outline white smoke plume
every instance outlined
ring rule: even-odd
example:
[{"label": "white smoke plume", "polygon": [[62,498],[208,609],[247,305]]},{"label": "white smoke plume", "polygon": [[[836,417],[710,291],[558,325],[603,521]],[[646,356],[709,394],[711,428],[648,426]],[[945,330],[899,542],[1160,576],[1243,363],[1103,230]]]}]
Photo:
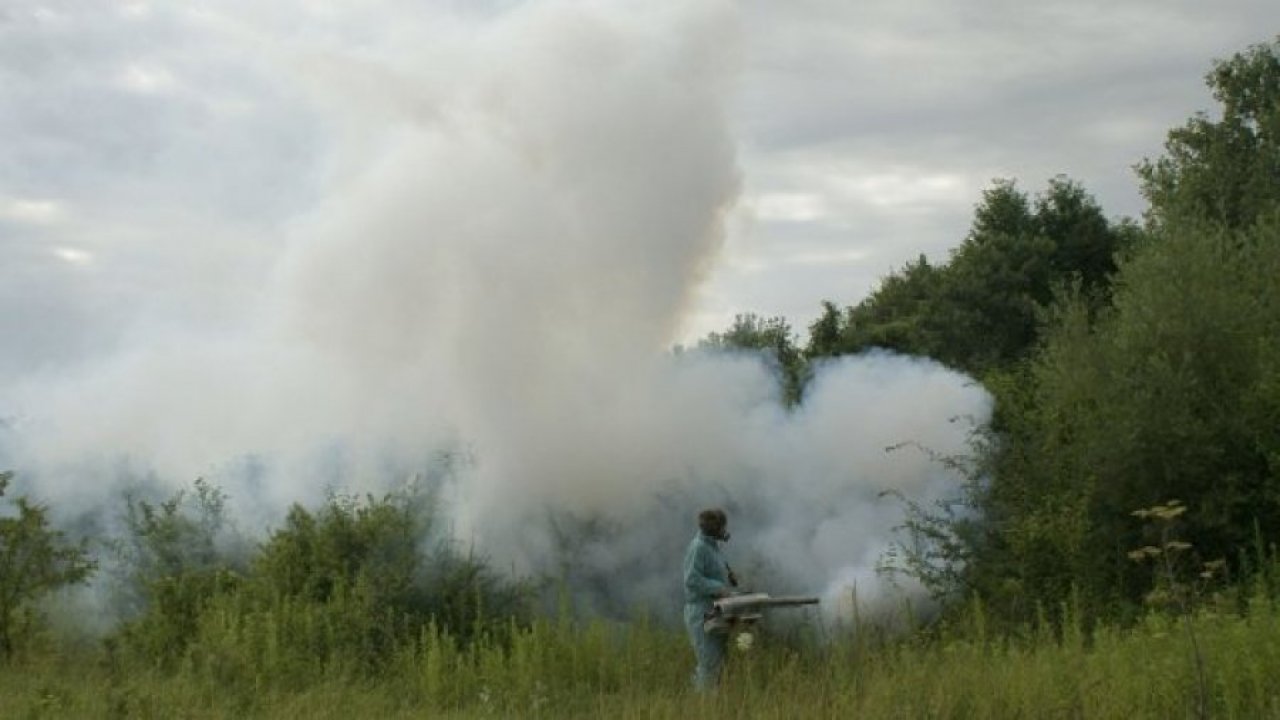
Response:
[{"label": "white smoke plume", "polygon": [[[138,333],[132,345],[111,358],[8,387],[0,460],[32,478],[41,497],[88,506],[111,498],[116,468],[148,473],[181,487],[200,475],[222,487],[257,526],[272,522],[289,501],[313,502],[330,486],[372,491],[402,480],[440,450],[463,450],[470,459],[446,490],[455,535],[521,572],[565,572],[579,595],[605,611],[678,604],[680,556],[701,506],[726,506],[748,584],[752,572],[793,590],[839,594],[848,583],[875,593],[874,564],[890,543],[901,509],[881,492],[894,489],[923,503],[955,493],[957,478],[918,452],[885,453],[888,445],[910,441],[944,454],[962,450],[970,426],[955,417],[985,418],[990,399],[965,378],[927,361],[883,355],[848,358],[820,366],[801,408],[784,410],[766,366],[752,357],[668,352],[700,282],[716,259],[739,182],[728,110],[734,86],[736,19],[731,2],[683,3],[534,2],[449,26],[395,27],[360,58],[332,51],[320,37],[295,38],[263,57],[305,84],[341,141],[313,208],[288,223],[288,245],[252,314],[237,330]],[[221,31],[229,43],[261,41],[262,28],[227,21]]]}]

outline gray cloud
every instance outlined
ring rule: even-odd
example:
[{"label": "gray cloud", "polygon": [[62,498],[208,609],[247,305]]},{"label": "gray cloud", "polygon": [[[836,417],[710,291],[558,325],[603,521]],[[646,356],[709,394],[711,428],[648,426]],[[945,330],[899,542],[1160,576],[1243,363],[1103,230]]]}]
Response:
[{"label": "gray cloud", "polygon": [[[188,307],[203,321],[235,322],[236,295],[256,289],[282,250],[285,225],[316,202],[326,179],[366,153],[333,101],[335,86],[350,101],[371,107],[392,97],[427,113],[437,103],[386,61],[417,57],[412,77],[448,78],[456,54],[488,19],[520,11],[521,3],[367,3],[320,9],[307,4],[224,1],[198,7],[144,2],[111,4],[25,0],[6,7],[0,33],[0,200],[54,201],[64,209],[64,223],[52,229],[6,223],[0,242],[5,259],[0,281],[42,294],[45,342],[32,343],[13,369],[64,360],[90,336],[111,339],[142,310],[180,324]],[[923,251],[938,260],[962,238],[983,185],[994,177],[1017,176],[1030,191],[1058,172],[1081,179],[1113,214],[1135,215],[1142,207],[1129,167],[1159,152],[1164,130],[1212,104],[1200,81],[1209,61],[1266,38],[1255,30],[1280,17],[1274,4],[1244,0],[1213,4],[1187,2],[1073,3],[747,2],[742,13],[741,74],[735,113],[748,211],[758,197],[817,196],[823,213],[781,222],[762,217],[734,225],[752,235],[734,233],[684,337],[719,328],[736,311],[813,315],[823,297],[854,303],[885,273]],[[90,277],[57,256],[58,247],[87,252],[99,270]],[[822,185],[840,177],[853,187],[837,192]],[[804,258],[844,258],[823,269]],[[940,177],[955,180],[948,193],[931,184]],[[8,328],[30,318],[13,310]],[[423,28],[430,28],[430,46],[419,43]]]},{"label": "gray cloud", "polygon": [[[746,67],[738,113],[745,179],[744,214],[760,211],[753,200],[802,195],[813,212],[791,220],[756,216],[734,224],[726,253],[737,261],[721,264],[705,293],[697,331],[721,328],[737,313],[746,310],[791,316],[801,328],[820,311],[819,298],[853,305],[886,273],[922,253],[939,262],[963,239],[980,192],[994,177],[1015,177],[1026,191],[1039,192],[1048,178],[1064,173],[1084,183],[1111,215],[1138,216],[1143,206],[1131,168],[1138,160],[1159,155],[1166,131],[1214,104],[1202,82],[1211,60],[1270,39],[1268,28],[1280,26],[1280,6],[1251,0],[1213,4],[1189,2],[1053,3],[810,2],[750,4],[746,19]],[[823,268],[797,268],[783,258],[824,255],[849,259]]]}]

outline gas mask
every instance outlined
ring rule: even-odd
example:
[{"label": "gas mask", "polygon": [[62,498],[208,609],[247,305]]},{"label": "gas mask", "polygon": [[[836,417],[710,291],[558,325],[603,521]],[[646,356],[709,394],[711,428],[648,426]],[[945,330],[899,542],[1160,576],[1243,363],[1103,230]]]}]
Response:
[{"label": "gas mask", "polygon": [[730,534],[727,530],[727,517],[723,510],[713,509],[701,512],[698,519],[701,532],[715,540],[726,543],[730,538]]}]

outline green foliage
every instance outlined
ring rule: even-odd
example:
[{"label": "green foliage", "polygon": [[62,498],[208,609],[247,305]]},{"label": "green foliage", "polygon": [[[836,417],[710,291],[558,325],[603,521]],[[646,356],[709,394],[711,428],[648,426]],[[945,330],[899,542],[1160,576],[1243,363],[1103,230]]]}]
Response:
[{"label": "green foliage", "polygon": [[287,679],[334,671],[362,675],[377,671],[405,651],[412,651],[424,627],[446,628],[456,640],[503,636],[510,624],[527,618],[527,587],[494,574],[484,559],[461,551],[435,531],[435,497],[416,486],[378,498],[333,495],[315,511],[296,505],[247,563],[237,564],[216,549],[225,497],[217,490],[198,482],[194,496],[182,492],[159,506],[130,499],[127,517],[130,536],[119,544],[129,551],[130,565],[144,611],[110,640],[125,662],[167,668],[179,663],[193,664],[223,678],[240,678],[265,670]]},{"label": "green foliage", "polygon": [[1154,161],[1146,160],[1138,168],[1143,190],[1150,203],[1148,220],[1156,226],[1175,225],[1185,220],[1210,223],[1235,230],[1249,227],[1260,217],[1280,206],[1280,40],[1256,45],[1223,61],[1216,62],[1206,78],[1215,98],[1222,104],[1221,117],[1215,120],[1201,113],[1167,135],[1166,155]]},{"label": "green foliage", "polygon": [[[9,657],[16,648],[19,613],[30,609],[29,604],[45,594],[65,586],[85,581],[97,565],[88,556],[87,542],[73,543],[68,541],[64,533],[50,527],[47,508],[32,502],[23,495],[9,500],[15,514],[0,516],[0,659]],[[0,498],[4,495],[13,476],[12,472],[0,472]]]},{"label": "green foliage", "polygon": [[[832,302],[828,300],[822,301],[823,313],[809,328],[809,341],[804,353],[807,358],[839,355],[841,351],[842,341],[843,318],[840,309]],[[925,262],[922,255],[921,261]]]},{"label": "green foliage", "polygon": [[1043,351],[1032,362],[1023,391],[1031,400],[1005,408],[1006,437],[985,509],[1003,524],[992,528],[1000,536],[986,560],[1000,565],[1034,602],[1057,596],[1070,584],[1080,584],[1099,605],[1114,600],[1136,601],[1149,589],[1150,579],[1130,570],[1125,554],[1142,543],[1139,531],[1125,520],[1133,507],[1148,507],[1171,495],[1182,498],[1190,510],[1183,532],[1205,558],[1232,557],[1236,549],[1250,544],[1254,523],[1268,529],[1280,522],[1280,478],[1274,461],[1276,400],[1273,388],[1277,359],[1275,338],[1280,331],[1280,227],[1273,219],[1247,233],[1187,225],[1163,230],[1122,267],[1111,307],[1091,322],[1090,308],[1078,296],[1065,298]]},{"label": "green foliage", "polygon": [[877,573],[893,582],[904,577],[918,582],[940,606],[946,606],[963,600],[973,584],[968,575],[974,570],[973,562],[980,548],[985,521],[973,510],[984,505],[983,496],[986,491],[985,478],[989,470],[983,464],[990,454],[984,447],[992,436],[984,428],[978,428],[970,435],[970,453],[944,456],[911,442],[887,448],[885,452],[897,452],[909,449],[924,453],[929,459],[953,472],[961,481],[955,496],[924,505],[896,490],[886,491],[881,494],[896,499],[903,509],[904,521],[895,529],[900,535],[877,563]]},{"label": "green foliage", "polygon": [[825,313],[819,321],[827,326],[822,333],[812,332],[806,353],[810,358],[854,353],[874,346],[908,354],[934,355],[940,346],[936,333],[939,323],[933,321],[932,311],[940,292],[943,275],[939,268],[929,264],[926,257],[921,255],[916,262],[906,264],[900,271],[891,273],[883,279],[878,289],[856,307],[847,308],[842,319],[832,303],[824,303]]},{"label": "green foliage", "polygon": [[1095,201],[1079,184],[1059,176],[1051,181],[1046,191],[1034,200],[1034,208],[1012,182],[999,182],[985,193],[969,236],[953,255],[933,311],[940,339],[935,358],[979,375],[992,369],[1005,368],[1028,356],[1038,340],[1041,311],[1053,301],[1055,290],[1070,283],[1079,286],[1088,298],[1105,299],[1116,256],[1129,239],[1122,225],[1112,227]]},{"label": "green foliage", "polygon": [[1182,539],[1182,526],[1187,508],[1180,500],[1174,499],[1165,503],[1134,511],[1131,515],[1145,522],[1151,543],[1128,552],[1129,559],[1137,563],[1151,563],[1154,579],[1153,587],[1143,599],[1147,604],[1173,610],[1183,617],[1189,616],[1196,605],[1206,599],[1210,586],[1224,579],[1227,569],[1226,559],[1191,562],[1197,555],[1193,544]]},{"label": "green foliage", "polygon": [[171,662],[182,656],[196,631],[201,613],[215,593],[235,586],[239,579],[235,563],[218,552],[217,542],[225,524],[225,494],[203,480],[196,480],[193,494],[181,490],[167,500],[156,504],[131,495],[126,496],[125,523],[126,535],[113,541],[112,546],[124,576],[119,581],[118,598],[126,617],[131,618],[119,631],[119,640],[132,654],[162,663]]},{"label": "green foliage", "polygon": [[[334,495],[316,514],[294,505],[283,527],[264,544],[254,566],[253,578],[259,601],[302,603],[331,618],[320,623],[340,627],[349,639],[330,648],[330,654],[345,653],[347,660],[372,669],[390,658],[395,649],[416,637],[420,630],[432,622],[464,640],[526,615],[524,586],[501,580],[480,557],[459,553],[450,541],[434,536],[434,497],[412,488],[377,499],[370,495],[363,499]],[[315,645],[314,637],[303,644]]]},{"label": "green foliage", "polygon": [[798,346],[796,338],[787,320],[781,317],[763,318],[753,314],[736,315],[733,325],[722,333],[711,333],[699,343],[699,349],[713,351],[747,351],[760,353],[771,370],[778,379],[784,404],[790,407],[799,403],[808,377],[808,368],[804,354]]},{"label": "green foliage", "polygon": [[1059,286],[1073,282],[1101,304],[1105,301],[1117,253],[1132,244],[1135,231],[1130,225],[1108,223],[1097,203],[1079,184],[1059,176],[1034,203],[1010,181],[998,181],[982,195],[970,233],[945,266],[930,265],[924,256],[886,277],[868,298],[840,317],[833,304],[826,304],[824,314],[812,328],[806,355],[813,357],[857,352],[873,346],[930,357],[978,375],[1006,369],[1029,355],[1039,338],[1040,316]]},{"label": "green foliage", "polygon": [[321,603],[329,601],[343,589],[365,584],[373,593],[395,604],[403,603],[412,586],[413,576],[418,564],[419,523],[410,505],[404,503],[376,502],[371,498],[362,503],[356,498],[335,495],[314,515],[297,504],[290,509],[283,527],[275,531],[263,546],[254,564],[255,576],[283,595]]},{"label": "green foliage", "polygon": [[1052,619],[1057,599],[1077,592],[1087,615],[1135,614],[1142,599],[1168,581],[1134,566],[1126,554],[1144,545],[1143,530],[1128,521],[1133,507],[1151,508],[1168,496],[1182,497],[1188,510],[1178,529],[1199,560],[1225,558],[1227,573],[1247,571],[1241,548],[1252,544],[1251,528],[1262,528],[1269,542],[1280,518],[1280,395],[1276,394],[1280,347],[1280,150],[1280,43],[1256,46],[1214,66],[1208,80],[1223,108],[1220,121],[1202,115],[1169,133],[1166,156],[1138,167],[1151,206],[1146,231],[1127,223],[1109,227],[1080,187],[1059,180],[1031,207],[1009,183],[993,187],[979,207],[970,237],[956,252],[920,327],[942,326],[927,337],[932,355],[980,374],[997,401],[985,463],[990,469],[983,492],[973,495],[985,528],[964,546],[963,581],[1006,616],[1026,618],[1045,609]]},{"label": "green foliage", "polygon": [[[684,634],[637,621],[625,626],[542,620],[512,630],[507,641],[461,641],[440,627],[424,628],[417,643],[372,677],[354,678],[326,667],[289,679],[273,666],[255,666],[252,673],[227,673],[212,663],[190,663],[168,670],[118,671],[94,655],[68,649],[62,656],[25,658],[19,672],[0,673],[0,715],[7,717],[264,717],[350,718],[486,717],[737,718],[748,717],[1161,718],[1193,716],[1202,701],[1176,618],[1149,611],[1129,627],[1101,626],[1087,633],[1070,608],[1061,630],[1033,620],[1000,635],[991,630],[994,610],[972,602],[953,621],[885,640],[863,626],[830,637],[828,643],[800,648],[774,642],[761,633],[750,653],[732,649],[723,686],[714,695],[696,695],[689,689],[693,657]],[[1280,671],[1280,612],[1272,600],[1254,592],[1239,611],[1208,606],[1194,617],[1205,662],[1204,714],[1221,717],[1275,717],[1275,677]]]}]

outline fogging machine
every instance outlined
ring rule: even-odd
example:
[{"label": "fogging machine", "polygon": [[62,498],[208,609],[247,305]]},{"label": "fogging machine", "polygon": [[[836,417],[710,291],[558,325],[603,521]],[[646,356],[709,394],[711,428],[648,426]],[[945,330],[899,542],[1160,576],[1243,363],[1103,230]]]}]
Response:
[{"label": "fogging machine", "polygon": [[818,604],[819,598],[806,596],[792,596],[774,597],[766,593],[745,593],[715,600],[710,611],[704,615],[703,628],[705,632],[723,634],[740,627],[753,625],[762,618],[765,610],[781,607],[791,607]]}]

